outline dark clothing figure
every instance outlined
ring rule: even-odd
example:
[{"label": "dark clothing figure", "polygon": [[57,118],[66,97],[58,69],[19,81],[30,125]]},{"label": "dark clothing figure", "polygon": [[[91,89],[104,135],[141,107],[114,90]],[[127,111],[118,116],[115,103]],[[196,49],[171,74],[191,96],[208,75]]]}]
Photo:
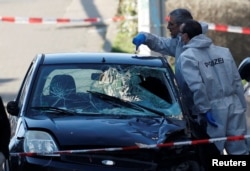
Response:
[{"label": "dark clothing figure", "polygon": [[9,120],[5,109],[4,104],[0,95],[0,170],[2,169],[2,165],[5,160],[5,159],[9,157],[9,145],[11,133],[11,129]]}]

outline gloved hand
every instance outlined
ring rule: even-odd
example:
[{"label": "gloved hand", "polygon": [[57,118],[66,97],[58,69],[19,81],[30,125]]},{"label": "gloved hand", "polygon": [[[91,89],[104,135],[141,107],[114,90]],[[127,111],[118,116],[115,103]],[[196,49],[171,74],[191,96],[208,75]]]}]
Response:
[{"label": "gloved hand", "polygon": [[136,50],[138,50],[139,46],[145,42],[146,38],[146,36],[142,33],[140,33],[136,35],[133,39],[132,43],[136,46]]},{"label": "gloved hand", "polygon": [[208,123],[215,127],[219,127],[218,126],[215,120],[212,115],[211,111],[209,111],[205,113],[205,116]]}]

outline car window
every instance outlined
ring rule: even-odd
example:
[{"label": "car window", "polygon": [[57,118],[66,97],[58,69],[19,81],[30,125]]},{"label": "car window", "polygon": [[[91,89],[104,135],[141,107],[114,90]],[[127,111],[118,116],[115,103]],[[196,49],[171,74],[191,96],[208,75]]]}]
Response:
[{"label": "car window", "polygon": [[80,64],[74,65],[48,65],[41,67],[36,82],[35,88],[32,94],[34,100],[30,103],[32,107],[48,107],[50,106],[73,110],[78,114],[102,114],[143,115],[152,116],[158,113],[171,117],[182,117],[182,114],[179,105],[175,99],[173,98],[171,86],[168,82],[167,77],[167,72],[165,68],[160,68],[144,66],[122,65],[85,64],[80,65]]},{"label": "car window", "polygon": [[20,90],[20,96],[17,98],[19,98],[18,101],[18,105],[20,109],[22,105],[23,105],[24,101],[25,98],[28,92],[29,92],[30,87],[29,83],[30,84],[32,78],[31,75],[33,71],[34,67],[34,66],[32,62],[25,76],[25,78],[22,84],[22,88]]}]

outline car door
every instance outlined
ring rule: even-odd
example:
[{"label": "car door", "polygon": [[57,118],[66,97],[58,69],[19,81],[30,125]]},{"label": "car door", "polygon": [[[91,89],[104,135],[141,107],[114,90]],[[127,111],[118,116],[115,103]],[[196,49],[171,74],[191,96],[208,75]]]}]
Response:
[{"label": "car door", "polygon": [[[242,79],[242,81],[244,85],[244,94],[246,99],[247,107],[246,113],[247,125],[247,134],[250,135],[250,57],[247,57],[241,62],[238,68],[240,75]],[[249,149],[250,151],[250,139],[247,139]]]}]

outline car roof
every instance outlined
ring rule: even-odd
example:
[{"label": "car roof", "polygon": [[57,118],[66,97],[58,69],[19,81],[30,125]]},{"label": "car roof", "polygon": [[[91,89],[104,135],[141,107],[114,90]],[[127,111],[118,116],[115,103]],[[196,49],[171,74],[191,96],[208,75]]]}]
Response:
[{"label": "car roof", "polygon": [[98,53],[94,53],[88,52],[90,53],[84,52],[75,52],[73,53],[54,53],[42,54],[38,54],[37,57],[41,59],[43,64],[61,64],[66,63],[64,64],[71,63],[107,63],[111,64],[115,63],[120,64],[131,64],[140,65],[155,66],[162,67],[163,65],[163,57],[150,56],[146,56],[128,53],[116,53],[108,52]]}]

